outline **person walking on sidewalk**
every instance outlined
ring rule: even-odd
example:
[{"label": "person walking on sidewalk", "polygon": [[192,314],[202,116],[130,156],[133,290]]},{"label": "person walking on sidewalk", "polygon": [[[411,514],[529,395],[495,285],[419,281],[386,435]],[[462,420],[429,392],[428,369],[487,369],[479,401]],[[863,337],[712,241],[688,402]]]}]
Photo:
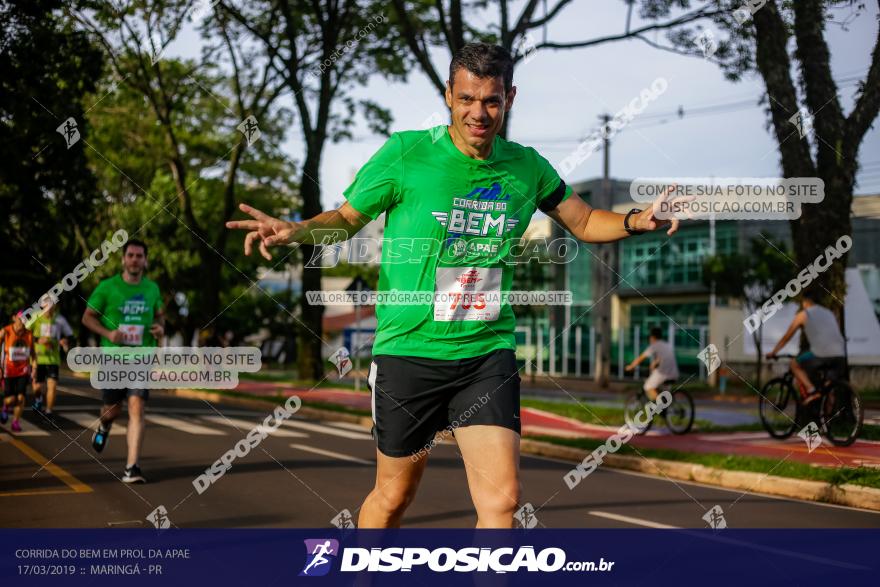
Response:
[{"label": "person walking on sidewalk", "polygon": [[380,302],[376,311],[378,323],[369,377],[377,461],[376,483],[359,511],[360,528],[397,527],[417,491],[436,432],[452,428],[463,459],[479,528],[511,528],[521,499],[519,472],[520,432],[520,381],[515,356],[515,316],[507,296],[513,281],[516,248],[533,214],[540,209],[582,242],[607,243],[666,226],[670,235],[677,230],[678,222],[658,219],[656,206],[623,214],[590,208],[560,177],[548,161],[535,150],[497,136],[518,90],[513,86],[513,59],[503,47],[473,42],[458,49],[451,62],[445,95],[452,123],[424,130],[394,133],[357,174],[341,206],[301,222],[282,221],[244,204],[239,207],[253,219],[227,222],[227,227],[248,230],[243,247],[248,255],[256,241],[264,258],[272,259],[267,247],[294,243],[327,244],[324,237],[333,232],[338,240],[350,238],[369,222],[385,212],[385,239],[394,244],[382,248],[378,293],[413,294],[406,305]]},{"label": "person walking on sidewalk", "polygon": [[[59,377],[60,354],[59,345],[66,353],[68,349],[67,337],[73,336],[73,332],[67,320],[58,312],[58,307],[47,297],[43,302],[46,312],[34,320],[31,329],[35,337],[35,347],[37,362],[33,383],[34,397],[33,409],[50,420],[54,417],[53,410],[56,397],[56,390]],[[43,382],[46,386],[45,404],[43,400]]]},{"label": "person walking on sidewalk", "polygon": [[[155,347],[164,334],[164,318],[159,288],[156,283],[143,275],[148,265],[146,243],[136,239],[130,239],[123,247],[123,272],[100,282],[89,298],[82,320],[83,325],[101,337],[101,347]],[[128,416],[127,443],[127,463],[121,480],[126,483],[146,483],[139,464],[139,459],[144,436],[144,410],[150,391],[141,388],[103,389],[103,405],[99,425],[92,438],[93,448],[99,453],[105,448],[113,421],[121,414],[123,400],[127,399]]]}]

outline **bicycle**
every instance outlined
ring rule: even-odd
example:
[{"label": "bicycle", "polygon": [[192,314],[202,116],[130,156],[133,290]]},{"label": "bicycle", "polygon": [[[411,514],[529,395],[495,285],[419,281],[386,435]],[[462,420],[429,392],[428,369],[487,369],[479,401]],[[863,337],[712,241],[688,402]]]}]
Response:
[{"label": "bicycle", "polygon": [[[660,412],[664,419],[669,430],[673,433],[679,435],[686,434],[693,425],[695,412],[693,400],[689,393],[682,389],[672,390],[671,386],[677,381],[674,379],[668,379],[663,382],[658,390],[658,396],[666,391],[672,395],[672,402]],[[639,425],[635,420],[635,416],[646,409],[647,404],[651,401],[644,390],[640,390],[628,399],[625,405],[624,412],[625,421],[636,435],[643,435],[652,427],[654,418],[650,418],[644,426]]]},{"label": "bicycle", "polygon": [[[797,390],[794,385],[795,379],[790,369],[783,376],[772,379],[762,389],[759,407],[759,413],[762,424],[771,437],[781,439],[789,438],[796,430],[802,429],[811,422],[816,421],[821,433],[835,446],[849,446],[857,439],[862,427],[864,412],[860,397],[845,380],[839,378],[838,365],[826,364],[817,369],[818,379],[822,384],[816,388],[821,397],[804,406],[802,398],[803,386],[799,381]],[[795,355],[776,355],[775,359],[792,359]]]}]

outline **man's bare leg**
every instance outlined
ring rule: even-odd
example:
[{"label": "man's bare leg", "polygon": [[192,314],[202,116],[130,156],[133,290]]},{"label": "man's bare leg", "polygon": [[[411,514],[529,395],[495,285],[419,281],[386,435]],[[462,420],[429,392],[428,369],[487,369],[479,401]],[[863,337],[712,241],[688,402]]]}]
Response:
[{"label": "man's bare leg", "polygon": [[802,385],[805,392],[801,393],[802,398],[806,398],[806,396],[813,391],[815,391],[815,387],[806,371],[799,364],[796,359],[792,359],[790,363],[790,368],[797,381]]},{"label": "man's bare leg", "polygon": [[21,395],[16,396],[17,401],[13,413],[13,420],[20,420],[22,416],[24,408],[25,400],[25,395],[19,394]]},{"label": "man's bare leg", "polygon": [[404,512],[414,498],[428,459],[424,453],[408,457],[390,457],[383,454],[377,448],[377,472],[375,485],[361,507],[358,522],[358,528],[399,528]]},{"label": "man's bare leg", "polygon": [[47,390],[46,392],[45,411],[50,414],[53,410],[55,402],[57,384],[57,380],[53,378],[47,378],[46,385]]},{"label": "man's bare leg", "polygon": [[121,413],[121,402],[114,404],[104,404],[102,408],[100,419],[101,423],[106,427],[109,427],[113,422]]},{"label": "man's bare leg", "polygon": [[127,432],[127,448],[128,458],[126,466],[128,467],[138,463],[139,456],[143,440],[144,432],[144,411],[145,403],[142,397],[132,395],[128,397],[128,414],[129,418]]},{"label": "man's bare leg", "polygon": [[520,435],[510,429],[498,426],[479,425],[456,428],[455,437],[464,461],[471,497],[477,512],[477,528],[514,528],[514,514],[520,505],[521,487],[519,475]]}]

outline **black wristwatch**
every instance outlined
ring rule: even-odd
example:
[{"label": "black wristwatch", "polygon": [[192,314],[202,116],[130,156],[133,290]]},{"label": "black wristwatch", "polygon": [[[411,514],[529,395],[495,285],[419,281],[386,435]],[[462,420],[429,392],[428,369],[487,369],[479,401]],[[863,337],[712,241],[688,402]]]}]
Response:
[{"label": "black wristwatch", "polygon": [[623,222],[624,228],[628,234],[633,235],[637,235],[642,234],[646,231],[642,230],[636,230],[632,228],[629,223],[630,217],[634,214],[640,213],[642,210],[636,208],[632,208],[626,215]]}]

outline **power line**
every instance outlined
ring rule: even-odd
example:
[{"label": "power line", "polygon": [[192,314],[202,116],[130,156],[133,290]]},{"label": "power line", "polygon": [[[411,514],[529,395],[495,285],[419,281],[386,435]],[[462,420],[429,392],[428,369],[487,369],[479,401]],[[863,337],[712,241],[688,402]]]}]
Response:
[{"label": "power line", "polygon": [[[754,109],[761,106],[755,103],[755,98],[698,106],[687,109],[680,105],[676,110],[639,116],[638,120],[626,126],[623,130],[628,129],[637,130],[654,127],[682,120],[686,117],[693,117],[723,114]],[[843,77],[836,81],[839,88],[845,87],[863,79],[861,75]],[[523,139],[527,142],[536,143],[571,142],[580,142],[585,139],[574,139],[554,138],[556,139],[534,140]],[[655,122],[650,121],[657,118],[662,119]]]}]

